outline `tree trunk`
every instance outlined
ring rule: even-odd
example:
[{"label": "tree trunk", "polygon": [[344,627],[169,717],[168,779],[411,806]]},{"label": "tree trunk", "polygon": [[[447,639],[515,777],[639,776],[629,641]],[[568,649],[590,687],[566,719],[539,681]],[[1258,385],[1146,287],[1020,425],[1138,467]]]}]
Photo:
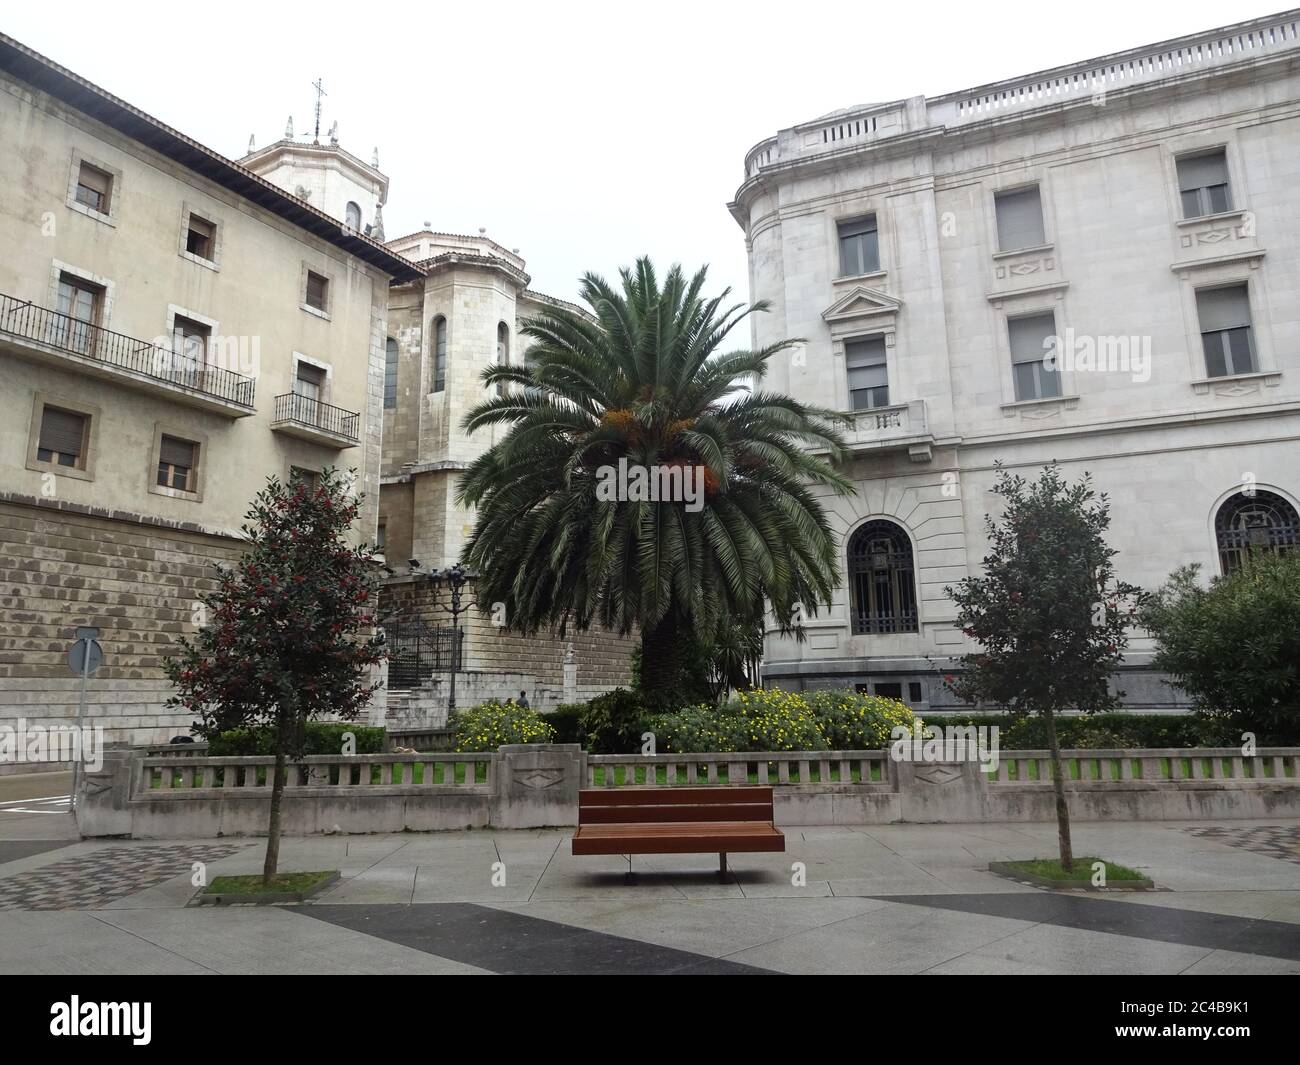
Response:
[{"label": "tree trunk", "polygon": [[1053,780],[1058,828],[1059,851],[1062,868],[1067,871],[1073,870],[1073,859],[1069,820],[1061,761],[1059,743],[1056,730],[1053,710],[1048,709],[1043,712],[1046,722],[1053,774]]},{"label": "tree trunk", "polygon": [[269,823],[268,828],[268,839],[263,872],[263,885],[268,887],[277,873],[281,831],[281,806],[286,777],[286,746],[290,719],[286,716],[282,717],[276,732],[277,739]]},{"label": "tree trunk", "polygon": [[641,688],[648,693],[665,693],[678,686],[681,672],[681,647],[677,614],[671,609],[658,624],[642,632]]}]

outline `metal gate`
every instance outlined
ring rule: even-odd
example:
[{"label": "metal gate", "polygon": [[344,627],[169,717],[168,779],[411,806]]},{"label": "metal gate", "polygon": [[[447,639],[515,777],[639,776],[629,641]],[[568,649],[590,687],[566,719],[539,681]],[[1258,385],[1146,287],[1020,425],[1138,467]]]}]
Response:
[{"label": "metal gate", "polygon": [[455,643],[455,670],[462,671],[464,630],[431,626],[421,620],[391,623],[384,626],[385,637],[388,650],[388,688],[393,689],[407,689],[417,687],[436,672],[449,672],[453,667],[453,638]]}]

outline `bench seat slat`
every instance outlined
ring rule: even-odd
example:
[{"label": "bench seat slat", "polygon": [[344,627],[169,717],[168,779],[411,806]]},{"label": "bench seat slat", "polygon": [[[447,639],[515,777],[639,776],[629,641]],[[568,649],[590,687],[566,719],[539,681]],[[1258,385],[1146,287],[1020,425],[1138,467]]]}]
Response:
[{"label": "bench seat slat", "polygon": [[774,819],[772,802],[743,804],[736,803],[701,805],[676,805],[594,806],[581,811],[580,825],[601,824],[668,822],[711,822],[722,821],[771,823]]},{"label": "bench seat slat", "polygon": [[597,806],[674,805],[725,804],[761,802],[772,803],[772,787],[739,786],[663,787],[637,785],[620,787],[614,790],[584,789],[579,790],[579,809]]},{"label": "bench seat slat", "polygon": [[747,852],[782,852],[786,849],[784,835],[775,826],[748,822],[713,822],[704,824],[653,824],[591,825],[579,827],[572,838],[572,853],[579,855],[589,854]]}]

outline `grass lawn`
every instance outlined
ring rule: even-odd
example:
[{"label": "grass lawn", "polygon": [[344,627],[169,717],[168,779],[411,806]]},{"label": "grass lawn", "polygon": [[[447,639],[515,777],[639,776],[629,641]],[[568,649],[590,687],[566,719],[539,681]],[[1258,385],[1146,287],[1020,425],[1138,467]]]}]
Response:
[{"label": "grass lawn", "polygon": [[1092,866],[1099,861],[1105,866],[1106,881],[1139,881],[1147,879],[1145,875],[1116,863],[1108,862],[1094,856],[1074,857],[1074,868],[1070,871],[1063,870],[1059,858],[1007,862],[1006,865],[1015,871],[1052,880],[1065,881],[1089,881],[1092,876]]},{"label": "grass lawn", "polygon": [[328,878],[334,875],[334,871],[313,871],[309,872],[289,872],[276,874],[269,886],[264,886],[262,874],[228,876],[230,875],[217,876],[205,889],[205,894],[258,894],[264,892],[300,892],[309,890]]}]

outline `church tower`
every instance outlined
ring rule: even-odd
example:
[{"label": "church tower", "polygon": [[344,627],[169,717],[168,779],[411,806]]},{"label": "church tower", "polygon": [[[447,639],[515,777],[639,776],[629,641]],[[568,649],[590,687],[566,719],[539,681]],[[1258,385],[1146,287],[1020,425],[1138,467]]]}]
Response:
[{"label": "church tower", "polygon": [[290,115],[282,139],[256,150],[251,137],[248,153],[238,161],[242,166],[337,219],[343,224],[380,241],[384,241],[382,211],[387,198],[389,178],[378,169],[378,149],[374,148],[369,165],[339,145],[337,121],[330,127],[326,143],[321,142],[320,119],[322,89],[317,81],[317,99],[314,131],[310,139],[295,137],[293,119]]}]

